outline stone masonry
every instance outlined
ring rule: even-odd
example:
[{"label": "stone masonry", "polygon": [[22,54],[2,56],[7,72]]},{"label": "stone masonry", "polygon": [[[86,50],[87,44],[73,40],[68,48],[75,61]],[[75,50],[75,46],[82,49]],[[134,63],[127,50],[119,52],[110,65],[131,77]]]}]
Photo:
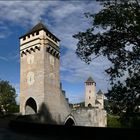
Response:
[{"label": "stone masonry", "polygon": [[[42,23],[38,23],[37,25],[32,28],[29,32],[24,35],[20,37],[20,111],[22,115],[35,114],[42,114],[40,119],[46,123],[63,124],[79,125],[88,126],[106,126],[106,115],[105,111],[102,106],[100,109],[98,106],[94,107],[95,103],[95,99],[90,103],[93,105],[91,109],[87,107],[76,111],[71,110],[71,109],[63,91],[60,82],[59,70],[60,64],[60,51],[59,44],[60,40],[47,29]],[[92,97],[92,90],[91,95]]]}]

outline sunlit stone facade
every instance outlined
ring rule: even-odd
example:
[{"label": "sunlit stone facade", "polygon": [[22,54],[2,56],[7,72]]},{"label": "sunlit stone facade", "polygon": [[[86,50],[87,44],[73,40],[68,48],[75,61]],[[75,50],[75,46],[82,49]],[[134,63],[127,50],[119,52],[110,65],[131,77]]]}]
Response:
[{"label": "sunlit stone facade", "polygon": [[[42,23],[38,23],[37,25],[32,28],[29,32],[24,35],[20,37],[20,112],[22,115],[35,114],[41,114],[39,120],[45,123],[64,124],[72,125],[95,126],[106,126],[106,114],[103,108],[103,106],[99,108],[100,107],[95,106],[95,97],[93,93],[95,88],[91,87],[91,94],[90,95],[92,100],[85,99],[85,107],[76,110],[70,109],[68,101],[65,97],[65,92],[62,88],[60,81],[59,69],[60,65],[60,49],[59,44],[60,40],[47,29]],[[89,102],[93,106],[89,108],[88,106]],[[90,88],[87,88],[89,92]]]}]

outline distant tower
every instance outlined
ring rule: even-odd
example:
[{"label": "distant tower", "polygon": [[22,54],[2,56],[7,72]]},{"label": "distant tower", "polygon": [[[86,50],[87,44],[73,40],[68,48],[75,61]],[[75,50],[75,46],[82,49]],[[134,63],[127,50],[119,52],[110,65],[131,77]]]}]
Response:
[{"label": "distant tower", "polygon": [[96,93],[96,89],[95,88],[96,84],[93,79],[92,77],[89,77],[85,83],[85,107],[94,107],[95,105]]},{"label": "distant tower", "polygon": [[66,113],[68,113],[67,112],[66,108],[62,105],[63,96],[61,92],[60,83],[59,68],[60,62],[59,58],[60,54],[59,42],[60,40],[48,30],[46,26],[45,27],[42,23],[38,23],[37,25],[32,28],[29,32],[24,35],[20,37],[20,111],[23,115],[26,114],[31,114],[38,113],[41,109],[42,108],[46,108],[46,110],[50,112],[52,116],[56,121],[60,119],[60,115],[64,115],[62,111]]},{"label": "distant tower", "polygon": [[96,101],[98,105],[99,108],[103,109],[104,107],[104,95],[100,89],[97,93],[96,97]]}]

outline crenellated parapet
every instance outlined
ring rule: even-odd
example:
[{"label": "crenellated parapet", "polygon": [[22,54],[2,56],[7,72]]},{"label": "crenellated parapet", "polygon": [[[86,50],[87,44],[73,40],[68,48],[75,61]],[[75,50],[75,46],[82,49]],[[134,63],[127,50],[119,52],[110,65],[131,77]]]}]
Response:
[{"label": "crenellated parapet", "polygon": [[49,45],[48,45],[46,49],[47,53],[48,52],[52,55],[59,59],[60,57],[60,52],[53,47]]},{"label": "crenellated parapet", "polygon": [[27,48],[20,51],[21,58],[22,57],[24,56],[22,55],[32,54],[30,53],[35,53],[36,51],[40,51],[40,46],[33,46],[28,48]]}]

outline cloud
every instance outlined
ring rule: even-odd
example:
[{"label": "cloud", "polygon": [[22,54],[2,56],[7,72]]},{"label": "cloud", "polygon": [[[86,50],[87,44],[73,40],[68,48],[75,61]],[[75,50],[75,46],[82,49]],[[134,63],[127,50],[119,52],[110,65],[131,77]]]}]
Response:
[{"label": "cloud", "polygon": [[0,16],[1,20],[2,20],[10,21],[12,25],[12,23],[17,24],[21,24],[21,26],[30,25],[32,25],[40,20],[41,20],[41,16],[45,13],[46,8],[47,8],[53,4],[54,6],[56,2],[57,3],[58,2],[52,1],[41,1],[43,2],[37,1],[0,1],[0,10],[1,8]]},{"label": "cloud", "polygon": [[[86,18],[84,17],[84,13],[89,11],[94,13],[100,10],[101,6],[96,1],[92,2],[88,1],[89,2],[81,1],[83,2],[77,1],[26,1],[10,1],[6,2],[4,1],[0,1],[0,8],[1,10],[0,15],[1,21],[11,22],[9,23],[21,26],[25,28],[30,27],[34,25],[41,20],[43,20],[52,32],[58,36],[61,40],[61,45],[65,46],[67,48],[75,50],[77,41],[71,36],[73,35],[79,31],[85,30],[89,25],[90,24]],[[5,31],[1,31],[0,34],[0,38],[3,38],[11,34],[11,31],[7,29],[6,30],[7,26],[5,23],[3,26],[5,29]]]},{"label": "cloud", "polygon": [[52,12],[51,15],[56,18],[58,19],[56,20],[62,20],[60,19],[66,18],[75,12],[76,12],[82,9],[83,8],[79,5],[75,5],[71,3],[64,4],[66,3],[62,2],[61,1],[61,6],[59,3],[59,7],[58,5]]},{"label": "cloud", "polygon": [[67,96],[69,100],[70,103],[78,103],[82,101],[84,101],[84,95],[80,93],[71,93],[67,94]]},{"label": "cloud", "polygon": [[17,51],[13,51],[8,54],[8,59],[11,61],[18,62],[19,64],[20,60],[20,53]]},{"label": "cloud", "polygon": [[[81,1],[83,2],[77,1],[28,1],[0,1],[0,8],[1,10],[0,15],[1,21],[10,22],[10,24],[14,24],[25,27],[30,27],[34,25],[41,20],[45,21],[48,27],[58,35],[59,35],[62,40],[62,44],[64,44],[69,40],[69,44],[73,44],[72,34],[77,33],[75,32],[79,31],[85,27],[87,20],[84,24],[83,20],[85,20],[83,17],[85,12],[91,11],[95,13],[101,9],[101,6],[96,2],[87,2]],[[1,35],[1,37],[5,37],[3,36]],[[5,27],[7,26],[6,24]]]},{"label": "cloud", "polygon": [[105,72],[104,71],[106,68],[110,66],[109,60],[108,62],[104,57],[100,57],[95,60],[89,65],[80,60],[76,55],[74,51],[67,51],[61,58],[61,63],[60,67],[61,75],[61,80],[66,81],[72,83],[81,83],[81,81],[85,81],[89,76],[92,76],[97,84],[97,88],[100,89],[102,89],[106,91],[108,86],[108,78]]},{"label": "cloud", "polygon": [[0,22],[0,38],[4,38],[9,36],[12,32],[8,30],[10,29],[6,26],[5,26],[3,22]]},{"label": "cloud", "polygon": [[91,21],[84,16],[84,13],[89,12],[95,13],[100,10],[102,6],[98,5],[100,4],[96,2],[91,2],[85,3],[87,2],[72,1],[71,3],[67,1],[68,2],[61,2],[61,5],[60,3],[50,12],[49,17],[51,17],[53,20],[53,26],[50,26],[50,28],[53,32],[54,33],[59,37],[61,41],[61,45],[67,48],[75,50],[76,48],[77,39],[76,41],[72,36],[80,31],[84,31],[89,27],[91,26]]},{"label": "cloud", "polygon": [[90,2],[92,1],[85,2],[87,1],[64,1],[66,2],[62,1],[60,1],[55,5],[56,6],[52,8],[54,9],[50,12],[50,16],[54,18],[55,18],[56,21],[59,21],[68,17],[70,18],[70,16],[79,14],[80,13],[91,12],[91,11],[95,13],[100,10],[102,6],[101,5],[100,6],[98,2],[94,1]]},{"label": "cloud", "polygon": [[15,51],[13,51],[8,53],[7,52],[6,56],[0,56],[0,60],[4,61],[8,61],[6,62],[11,61],[18,62],[18,64],[20,60],[19,59],[19,52]]},{"label": "cloud", "polygon": [[7,57],[0,56],[0,60],[8,61]]},{"label": "cloud", "polygon": [[[60,45],[62,52],[65,48],[66,50],[65,54],[61,54],[61,63],[60,67],[61,73],[61,80],[66,81],[70,83],[74,83],[84,81],[91,75],[95,80],[98,84],[97,83],[98,88],[105,89],[108,87],[107,83],[107,79],[105,75],[104,70],[109,64],[104,58],[100,58],[95,60],[89,65],[88,65],[83,62],[77,57],[75,53],[77,40],[72,37],[72,36],[80,31],[84,31],[91,25],[91,21],[89,19],[85,18],[84,13],[87,12],[97,13],[102,7],[98,2],[94,1],[7,1],[0,1],[0,10],[1,8],[0,17],[1,21],[0,24],[2,32],[0,33],[0,37],[6,37],[6,31],[12,32],[8,29],[8,24],[3,24],[7,22],[7,23],[15,26],[19,26],[26,29],[35,25],[38,21],[42,20],[47,26],[49,30],[55,34],[61,40]],[[8,56],[8,59],[12,60],[18,59],[19,55],[15,52]],[[69,96],[71,96],[76,93],[69,93]],[[15,58],[11,57],[15,55]],[[0,57],[1,60],[4,59]],[[4,33],[5,30],[5,35]]]}]

